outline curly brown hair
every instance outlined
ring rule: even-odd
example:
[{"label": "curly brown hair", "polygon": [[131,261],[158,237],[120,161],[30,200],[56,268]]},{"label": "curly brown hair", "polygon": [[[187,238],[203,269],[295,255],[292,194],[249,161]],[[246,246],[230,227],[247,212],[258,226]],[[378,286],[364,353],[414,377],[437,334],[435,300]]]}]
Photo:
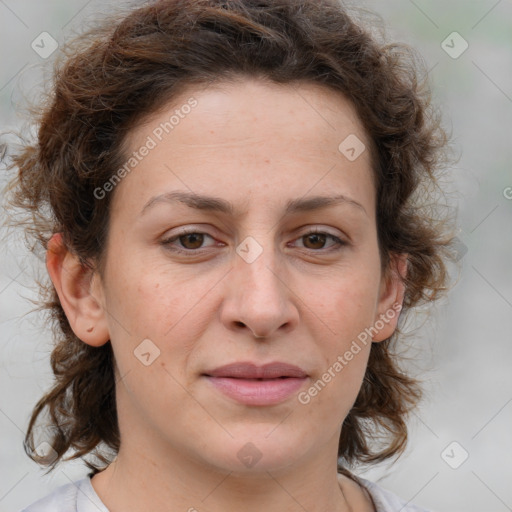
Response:
[{"label": "curly brown hair", "polygon": [[[383,43],[358,21],[336,0],[161,0],[110,18],[66,45],[55,65],[52,89],[35,120],[39,127],[36,142],[26,142],[12,155],[8,168],[18,170],[10,185],[9,205],[27,213],[25,229],[35,241],[34,250],[45,250],[52,234],[61,233],[65,244],[88,268],[101,272],[109,220],[109,207],[113,193],[98,201],[93,192],[107,182],[126,160],[122,145],[131,129],[190,86],[259,76],[279,84],[315,83],[341,93],[353,103],[371,142],[372,165],[377,193],[377,229],[383,270],[387,271],[393,253],[408,253],[405,297],[400,318],[415,306],[436,300],[447,289],[449,249],[454,240],[447,216],[438,215],[432,205],[432,189],[439,188],[439,175],[446,160],[447,137],[432,103],[420,59],[407,45]],[[56,384],[39,400],[32,413],[25,440],[25,450],[30,457],[53,470],[70,448],[75,452],[66,460],[95,455],[97,462],[84,461],[94,474],[110,463],[120,446],[115,396],[114,358],[110,343],[97,348],[85,344],[72,331],[51,281],[41,288],[41,302],[53,322],[56,344],[50,358]],[[421,397],[419,382],[402,369],[395,345],[402,335],[399,328],[389,339],[372,345],[365,378],[353,408],[345,419],[339,444],[339,472],[352,463],[379,461],[402,453],[407,439],[406,416]],[[45,461],[34,454],[34,430],[38,419],[45,409],[49,415],[47,438],[57,456]]]}]

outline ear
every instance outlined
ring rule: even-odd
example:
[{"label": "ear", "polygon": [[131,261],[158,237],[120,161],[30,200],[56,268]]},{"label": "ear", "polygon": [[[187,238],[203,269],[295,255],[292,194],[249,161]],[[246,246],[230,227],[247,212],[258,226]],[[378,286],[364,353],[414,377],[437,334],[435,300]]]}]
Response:
[{"label": "ear", "polygon": [[110,338],[107,324],[106,311],[102,303],[103,298],[102,287],[99,275],[81,264],[78,258],[69,251],[63,242],[61,233],[53,234],[49,242],[46,257],[46,266],[59,298],[69,323],[73,331],[79,339],[92,346],[100,346],[106,343]]},{"label": "ear", "polygon": [[377,332],[373,337],[374,343],[388,339],[395,331],[403,302],[405,290],[405,285],[403,281],[407,273],[407,254],[402,253],[400,254],[391,254],[390,259],[389,266],[383,274],[380,287],[379,298],[377,310],[377,314],[374,320],[374,327]]}]

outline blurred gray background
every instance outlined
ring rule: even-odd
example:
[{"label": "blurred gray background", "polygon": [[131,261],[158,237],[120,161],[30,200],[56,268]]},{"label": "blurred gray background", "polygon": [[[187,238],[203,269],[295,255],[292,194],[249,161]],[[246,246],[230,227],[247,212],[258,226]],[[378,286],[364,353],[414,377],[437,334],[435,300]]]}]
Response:
[{"label": "blurred gray background", "polygon": [[[440,105],[460,159],[447,173],[454,184],[446,184],[447,195],[458,212],[461,273],[451,293],[428,315],[419,312],[417,320],[424,325],[411,339],[418,359],[417,370],[425,381],[426,398],[411,420],[411,440],[406,453],[396,463],[378,466],[360,474],[385,486],[407,500],[441,512],[512,512],[512,274],[510,270],[512,245],[512,0],[479,0],[367,0],[358,4],[380,14],[386,25],[389,39],[409,43],[421,52],[428,69],[435,101]],[[16,511],[61,485],[85,476],[87,470],[81,462],[65,463],[49,477],[24,454],[22,442],[32,408],[52,381],[49,359],[51,336],[38,314],[27,314],[36,295],[33,285],[34,273],[45,271],[40,261],[29,257],[23,247],[11,238],[0,246],[0,462],[0,512]],[[25,96],[32,100],[46,76],[41,67],[54,43],[60,43],[81,30],[100,13],[125,3],[78,0],[0,0],[0,131],[21,127]]]}]

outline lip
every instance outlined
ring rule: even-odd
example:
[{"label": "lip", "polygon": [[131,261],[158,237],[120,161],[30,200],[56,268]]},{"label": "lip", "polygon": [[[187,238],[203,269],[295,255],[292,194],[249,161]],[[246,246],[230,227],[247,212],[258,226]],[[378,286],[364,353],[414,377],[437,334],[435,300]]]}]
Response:
[{"label": "lip", "polygon": [[206,375],[213,377],[223,377],[245,379],[270,379],[282,377],[286,377],[303,378],[308,376],[306,372],[300,367],[284,362],[274,362],[259,366],[251,362],[236,362],[222,366],[210,371],[205,372]]},{"label": "lip", "polygon": [[250,362],[240,362],[228,364],[202,374],[214,387],[225,395],[242,404],[263,406],[277,404],[285,400],[300,389],[308,378],[308,374],[304,370],[297,366],[282,362],[269,363],[262,366],[258,366]]}]

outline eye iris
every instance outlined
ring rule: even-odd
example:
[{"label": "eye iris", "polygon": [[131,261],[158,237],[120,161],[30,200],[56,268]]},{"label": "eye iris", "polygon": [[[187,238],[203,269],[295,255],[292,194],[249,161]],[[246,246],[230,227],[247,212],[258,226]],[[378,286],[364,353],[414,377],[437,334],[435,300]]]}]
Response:
[{"label": "eye iris", "polygon": [[[200,233],[189,233],[179,237],[180,242],[185,248],[190,249],[195,249],[200,248],[204,240],[204,235]],[[187,243],[183,241],[188,239],[191,243],[192,244],[187,244]]]},{"label": "eye iris", "polygon": [[317,245],[314,247],[307,247],[310,248],[316,249],[321,248],[325,245],[326,239],[326,235],[324,234],[313,233],[306,236],[305,239],[313,242],[313,245]]}]

